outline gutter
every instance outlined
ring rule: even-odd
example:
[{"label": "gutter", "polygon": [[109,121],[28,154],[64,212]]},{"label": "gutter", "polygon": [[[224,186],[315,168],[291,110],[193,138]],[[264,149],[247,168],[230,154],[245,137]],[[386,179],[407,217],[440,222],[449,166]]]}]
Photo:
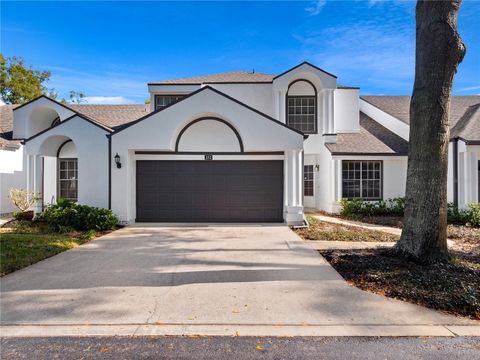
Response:
[{"label": "gutter", "polygon": [[111,187],[112,180],[111,182],[112,176],[112,172],[111,153],[112,143],[111,145],[112,139],[111,134],[107,134],[108,142],[108,209],[111,210]]},{"label": "gutter", "polygon": [[458,144],[459,138],[457,137],[453,139],[453,188],[454,204],[455,208],[458,208]]}]

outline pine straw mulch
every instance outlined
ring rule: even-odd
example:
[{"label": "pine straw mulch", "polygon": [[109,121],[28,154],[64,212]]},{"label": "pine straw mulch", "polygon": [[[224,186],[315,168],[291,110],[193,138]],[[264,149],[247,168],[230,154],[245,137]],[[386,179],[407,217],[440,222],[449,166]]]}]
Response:
[{"label": "pine straw mulch", "polygon": [[371,249],[369,250],[321,250],[320,254],[351,284],[363,290],[417,304],[456,315],[465,316],[476,319],[480,319],[480,254],[467,254],[453,251],[451,261],[426,265],[422,265],[394,255],[391,250],[381,249]]}]

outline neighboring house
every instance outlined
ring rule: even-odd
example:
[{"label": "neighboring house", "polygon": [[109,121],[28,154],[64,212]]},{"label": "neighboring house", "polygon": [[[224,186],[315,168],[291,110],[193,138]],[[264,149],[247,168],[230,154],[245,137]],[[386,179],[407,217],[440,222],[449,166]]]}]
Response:
[{"label": "neighboring house", "polygon": [[[407,169],[409,97],[375,96],[359,97],[359,88],[338,85],[336,76],[306,62],[277,75],[248,72],[236,72],[148,83],[152,105],[63,105],[44,96],[20,106],[3,105],[1,125],[5,144],[13,150],[2,150],[0,213],[8,210],[4,179],[11,175],[29,190],[42,193],[43,201],[38,208],[63,197],[89,205],[110,208],[126,223],[137,221],[180,222],[285,222],[292,225],[302,224],[305,207],[337,212],[342,198],[385,199],[404,195]],[[478,200],[480,145],[480,96],[453,97],[448,199],[462,207]],[[5,174],[3,156],[8,151],[18,156],[8,160],[8,167],[23,170]]]}]

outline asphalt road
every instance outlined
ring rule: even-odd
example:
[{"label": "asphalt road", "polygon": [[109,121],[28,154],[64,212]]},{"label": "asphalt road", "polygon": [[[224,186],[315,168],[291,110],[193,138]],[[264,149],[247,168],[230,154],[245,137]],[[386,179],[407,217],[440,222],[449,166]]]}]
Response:
[{"label": "asphalt road", "polygon": [[11,359],[169,359],[207,359],[211,360],[222,359],[234,360],[239,359],[345,359],[352,360],[361,359],[376,360],[400,359],[405,360],[414,359],[431,360],[448,359],[466,359],[473,360],[480,359],[480,338],[457,337],[453,338],[406,338],[314,337],[276,338],[248,337],[83,337],[59,337],[57,338],[2,338],[0,358],[4,360]]}]

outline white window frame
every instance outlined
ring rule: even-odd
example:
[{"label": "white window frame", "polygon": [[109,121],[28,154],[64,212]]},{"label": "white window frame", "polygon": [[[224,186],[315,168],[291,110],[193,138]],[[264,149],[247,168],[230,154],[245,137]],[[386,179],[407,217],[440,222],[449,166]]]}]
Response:
[{"label": "white window frame", "polygon": [[[355,198],[359,198],[368,201],[378,201],[383,199],[383,180],[384,176],[383,171],[383,160],[342,160],[341,167],[341,177],[342,193],[342,197],[350,200]],[[379,182],[379,196],[363,196],[363,185],[364,181],[374,181]],[[345,181],[359,181],[359,196],[346,196],[345,192],[346,190],[344,184]],[[359,170],[354,169],[353,171],[358,172],[358,177],[354,176],[351,178],[345,179],[344,163],[359,163]],[[364,164],[369,164],[372,163],[379,163],[379,170],[373,169],[374,173],[378,171],[379,175],[379,179],[367,177],[368,178],[364,178],[364,171],[368,174],[371,169],[363,169]],[[351,171],[349,168],[345,171]]]},{"label": "white window frame", "polygon": [[[65,198],[71,201],[76,202],[78,201],[78,158],[59,158],[57,164],[57,169],[58,167],[57,174],[58,172],[57,179],[57,199]],[[62,182],[70,182],[75,181],[75,189],[76,197],[62,196],[62,185],[61,187]],[[66,169],[61,169],[61,162],[73,162],[75,165],[72,170],[68,169],[68,164]],[[73,171],[75,177],[71,178],[68,178],[68,171]],[[67,178],[62,178],[63,171],[67,173]]]}]

